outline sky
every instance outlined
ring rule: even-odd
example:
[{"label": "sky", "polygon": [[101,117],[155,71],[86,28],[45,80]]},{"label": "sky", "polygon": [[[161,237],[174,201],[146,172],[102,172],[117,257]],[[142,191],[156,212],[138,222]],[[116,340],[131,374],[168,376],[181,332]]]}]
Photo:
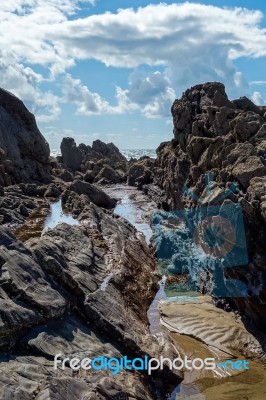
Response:
[{"label": "sky", "polygon": [[74,137],[77,143],[91,144],[97,137],[106,142],[112,142],[122,149],[155,149],[162,142],[173,138],[170,108],[175,98],[179,98],[184,90],[196,84],[212,81],[224,82],[229,99],[246,95],[259,105],[266,105],[266,0],[233,0],[185,1],[93,0],[2,0],[0,6],[0,86],[18,96],[35,115],[39,128],[49,143],[51,150],[59,150],[62,138],[68,136]]}]

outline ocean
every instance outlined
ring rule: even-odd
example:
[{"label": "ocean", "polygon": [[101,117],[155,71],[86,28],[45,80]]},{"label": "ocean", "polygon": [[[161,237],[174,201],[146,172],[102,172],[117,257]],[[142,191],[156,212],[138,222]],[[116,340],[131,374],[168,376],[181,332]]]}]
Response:
[{"label": "ocean", "polygon": [[125,150],[120,150],[123,155],[129,160],[130,158],[134,158],[138,159],[143,156],[148,156],[152,158],[156,158],[156,150],[154,149],[123,149]]},{"label": "ocean", "polygon": [[[130,158],[134,158],[138,159],[143,156],[148,156],[152,158],[156,158],[156,150],[154,149],[121,149],[120,152],[128,159],[126,160],[130,160]],[[57,157],[56,156],[60,155],[60,151],[56,150],[51,150],[51,156]]]}]

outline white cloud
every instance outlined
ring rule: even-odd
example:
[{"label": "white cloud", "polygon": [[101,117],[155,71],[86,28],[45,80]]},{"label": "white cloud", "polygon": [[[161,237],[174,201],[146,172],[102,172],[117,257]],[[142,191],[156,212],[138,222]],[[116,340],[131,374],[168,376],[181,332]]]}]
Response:
[{"label": "white cloud", "polygon": [[262,81],[253,81],[249,83],[252,85],[260,85],[258,86],[262,85],[266,85],[266,81],[260,80]]},{"label": "white cloud", "polygon": [[96,0],[81,0],[83,1],[75,0],[26,0],[28,1],[22,0],[9,0],[8,2],[4,2],[1,6],[1,11],[6,12],[14,12],[20,15],[26,15],[31,13],[37,8],[46,7],[52,9],[57,9],[67,14],[71,14],[74,13],[79,3],[86,3],[95,4]]},{"label": "white cloud", "polygon": [[170,82],[166,75],[158,71],[147,73],[136,69],[129,77],[129,88],[123,92],[125,97],[130,102],[131,106],[135,105],[138,110],[147,117],[151,118],[163,116],[169,116],[171,106],[175,98],[175,93],[174,89],[170,87]]},{"label": "white cloud", "polygon": [[169,80],[161,73],[157,71],[147,74],[144,72],[139,71],[135,71],[129,78],[129,85],[128,96],[130,100],[138,104],[145,104],[155,97],[166,91],[170,84]]},{"label": "white cloud", "polygon": [[117,104],[113,106],[107,101],[103,98],[97,93],[91,92],[86,85],[83,85],[80,79],[73,79],[70,74],[66,74],[62,87],[62,91],[64,96],[63,101],[74,103],[77,107],[77,114],[84,115],[117,114],[121,114],[127,111],[133,110],[137,108],[134,104],[130,103],[122,89],[118,87],[116,89],[116,94]]},{"label": "white cloud", "polygon": [[1,86],[7,89],[17,96],[22,99],[25,103],[37,116],[38,121],[43,122],[47,122],[58,118],[60,114],[59,97],[55,95],[50,91],[41,91],[39,88],[39,84],[45,81],[41,74],[37,73],[30,67],[24,67],[24,65],[16,61],[14,57],[10,56],[6,51],[0,51],[0,66]]},{"label": "white cloud", "polygon": [[265,105],[265,102],[261,93],[257,91],[254,91],[251,98],[253,102],[257,105],[262,106],[260,105]]},{"label": "white cloud", "polygon": [[[231,96],[247,94],[248,86],[244,77],[234,64],[234,60],[240,57],[266,57],[266,29],[260,26],[263,16],[261,12],[238,8],[224,8],[187,2],[168,5],[163,3],[141,7],[136,10],[130,8],[111,13],[93,15],[80,19],[75,13],[80,4],[95,4],[94,0],[10,0],[1,4],[0,19],[1,26],[0,47],[5,53],[3,59],[7,61],[1,71],[4,77],[1,84],[32,104],[32,109],[37,111],[41,120],[57,118],[60,113],[60,100],[56,94],[46,89],[43,94],[40,88],[44,78],[35,68],[40,65],[50,72],[50,81],[62,81],[64,99],[74,103],[77,108],[77,113],[87,115],[106,113],[117,114],[139,109],[145,116],[152,117],[169,114],[169,106],[175,96],[175,88],[179,92],[196,83],[213,80],[221,80],[229,87]],[[153,72],[140,77],[131,77],[128,88],[116,88],[116,104],[112,105],[99,94],[92,91],[80,81],[71,77],[69,69],[81,60],[96,59],[109,66],[136,68],[144,64],[154,67],[159,65],[166,69],[164,73]],[[63,79],[57,78],[62,73]]]}]

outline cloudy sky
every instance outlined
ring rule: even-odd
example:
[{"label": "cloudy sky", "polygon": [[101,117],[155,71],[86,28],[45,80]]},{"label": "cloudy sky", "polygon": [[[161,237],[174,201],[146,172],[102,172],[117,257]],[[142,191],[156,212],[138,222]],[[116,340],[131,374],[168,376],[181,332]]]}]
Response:
[{"label": "cloudy sky", "polygon": [[96,138],[113,142],[121,148],[156,148],[161,142],[172,138],[171,104],[187,87],[207,81],[224,81],[230,99],[246,94],[258,104],[266,104],[266,2],[262,0],[217,0],[186,2],[147,0],[8,0],[0,4],[0,85],[20,97],[31,111],[35,113],[39,127],[49,142],[51,149],[58,149],[63,136],[73,136],[77,141],[89,144]]}]

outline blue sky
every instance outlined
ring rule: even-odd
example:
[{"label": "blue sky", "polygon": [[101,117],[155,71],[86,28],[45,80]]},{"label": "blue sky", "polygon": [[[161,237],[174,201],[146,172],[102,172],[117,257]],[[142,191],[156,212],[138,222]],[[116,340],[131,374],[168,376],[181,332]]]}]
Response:
[{"label": "blue sky", "polygon": [[53,149],[58,150],[63,136],[73,136],[78,143],[83,142],[89,144],[97,138],[114,143],[121,148],[155,148],[162,142],[172,138],[172,123],[170,109],[173,100],[179,97],[186,88],[198,83],[217,80],[225,83],[227,92],[231,99],[245,94],[261,105],[266,104],[266,3],[262,0],[245,1],[231,0],[195,1],[191,2],[120,0],[10,0],[0,6],[1,33],[0,38],[0,64],[1,86],[19,96],[36,116],[39,127]]}]

